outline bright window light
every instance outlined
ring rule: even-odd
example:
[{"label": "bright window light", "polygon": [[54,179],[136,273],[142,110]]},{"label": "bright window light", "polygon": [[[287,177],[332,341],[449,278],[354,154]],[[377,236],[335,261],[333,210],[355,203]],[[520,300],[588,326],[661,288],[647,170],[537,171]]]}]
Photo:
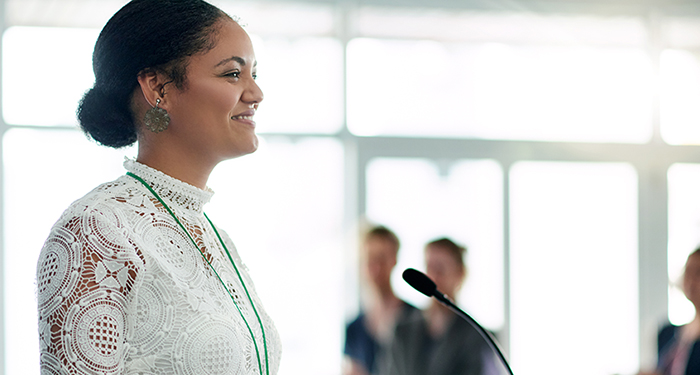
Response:
[{"label": "bright window light", "polygon": [[695,317],[695,311],[693,305],[685,297],[681,289],[682,273],[688,255],[700,246],[700,197],[697,193],[700,189],[700,164],[674,164],[668,170],[668,229],[669,233],[668,246],[669,303],[668,311],[670,323],[677,325],[687,324]]},{"label": "bright window light", "polygon": [[296,39],[274,38],[262,39],[252,35],[258,66],[258,83],[264,93],[265,98],[256,114],[257,129],[262,133],[278,132],[289,133],[337,133],[343,124],[343,100],[342,47],[339,41],[333,38],[305,37]]},{"label": "bright window light", "polygon": [[268,36],[273,35],[289,37],[316,36],[327,36],[334,33],[335,9],[332,4],[290,1],[267,1],[263,2],[254,0],[212,0],[211,3],[233,16],[239,18],[242,25],[251,33]]},{"label": "bright window light", "polygon": [[599,48],[575,46],[519,46],[499,44],[475,44],[441,43],[433,41],[404,41],[361,38],[350,41],[347,54],[348,76],[348,125],[351,132],[362,136],[385,135],[559,141],[644,143],[650,139],[652,126],[652,70],[650,60],[645,50],[640,48]]},{"label": "bright window light", "polygon": [[38,336],[35,275],[38,256],[50,229],[70,203],[86,194],[100,183],[110,181],[125,173],[121,165],[125,155],[133,155],[134,149],[116,150],[100,147],[86,140],[82,134],[76,131],[12,129],[5,134],[3,141],[4,176],[4,258],[3,263],[4,309],[5,374],[39,375],[39,340]]},{"label": "bright window light", "polygon": [[19,26],[26,25],[49,27],[101,28],[109,19],[115,13],[130,0],[101,0],[95,1],[87,0],[3,0],[6,24]]},{"label": "bright window light", "polygon": [[639,343],[637,175],[632,165],[618,163],[519,162],[513,166],[510,175],[511,187],[510,212],[511,244],[510,248],[511,288],[511,358],[515,373],[523,375],[560,375],[564,368],[569,375],[635,374],[639,361]]},{"label": "bright window light", "polygon": [[3,114],[6,123],[16,125],[37,125],[41,126],[76,125],[77,121],[75,113],[79,102],[86,90],[93,86],[94,78],[92,67],[92,53],[99,30],[93,29],[48,28],[36,27],[11,27],[3,34],[3,57],[2,66]]},{"label": "bright window light", "polygon": [[448,166],[442,174],[436,165],[424,159],[406,159],[378,158],[369,163],[367,171],[367,218],[370,222],[387,226],[396,232],[402,244],[397,265],[392,276],[392,285],[400,297],[418,306],[427,306],[427,299],[409,286],[400,278],[404,268],[424,269],[424,245],[432,240],[446,236],[466,246],[469,275],[456,301],[485,326],[496,331],[502,327],[504,322],[503,241],[502,170],[499,164],[491,160],[461,161]]},{"label": "bright window light", "polygon": [[220,164],[210,178],[209,185],[217,192],[206,210],[212,219],[229,233],[250,270],[258,292],[280,333],[284,350],[279,374],[302,374],[321,375],[337,373],[341,366],[343,328],[346,296],[344,292],[343,167],[343,146],[338,140],[326,138],[310,138],[294,141],[273,137],[263,139],[258,150],[254,154]]},{"label": "bright window light", "polygon": [[700,144],[700,58],[697,54],[683,50],[665,50],[661,55],[660,71],[661,75],[661,90],[660,94],[661,114],[661,133],[664,140],[670,144]]},{"label": "bright window light", "polygon": [[700,45],[700,17],[694,16],[681,17],[673,16],[666,16],[663,23],[664,37],[664,41],[670,48],[689,49],[697,49]]}]

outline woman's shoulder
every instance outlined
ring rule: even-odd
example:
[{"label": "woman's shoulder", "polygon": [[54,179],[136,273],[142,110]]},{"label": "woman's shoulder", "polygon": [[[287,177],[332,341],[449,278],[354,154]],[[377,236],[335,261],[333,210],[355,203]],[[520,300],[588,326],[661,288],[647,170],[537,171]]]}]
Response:
[{"label": "woman's shoulder", "polygon": [[72,202],[64,211],[57,223],[58,224],[74,218],[95,215],[98,210],[127,210],[135,204],[140,205],[145,196],[131,180],[126,176],[122,176],[114,180],[103,183],[94,188],[81,197]]},{"label": "woman's shoulder", "polygon": [[125,176],[99,185],[83,196],[70,204],[63,212],[52,228],[47,239],[47,245],[52,239],[61,238],[71,238],[70,243],[79,242],[93,242],[97,239],[101,241],[108,240],[120,248],[129,247],[127,236],[129,223],[134,222],[129,218],[136,213],[135,206],[140,205],[139,201],[144,199],[144,195],[133,188],[133,184]]},{"label": "woman's shoulder", "polygon": [[122,203],[137,196],[142,198],[146,195],[138,188],[140,187],[136,182],[136,181],[126,175],[123,175],[111,181],[102,183],[98,185],[82,197],[78,199],[75,203],[101,202],[102,203],[113,202]]}]

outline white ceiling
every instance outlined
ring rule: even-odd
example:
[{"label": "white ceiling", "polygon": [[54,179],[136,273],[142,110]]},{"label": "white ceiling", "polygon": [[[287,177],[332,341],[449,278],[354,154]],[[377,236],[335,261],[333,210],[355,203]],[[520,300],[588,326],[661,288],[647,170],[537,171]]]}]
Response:
[{"label": "white ceiling", "polygon": [[[255,14],[258,23],[267,18],[276,22],[273,9],[286,6],[295,6],[328,8],[335,5],[363,6],[367,5],[374,6],[459,9],[464,10],[481,10],[536,13],[589,13],[642,15],[651,11],[659,11],[667,13],[686,15],[700,15],[700,0],[299,0],[209,0],[213,3],[235,14],[240,14],[239,9],[244,13]],[[23,25],[36,26],[52,26],[100,28],[127,0],[0,0],[0,4],[5,4],[5,26]]]}]

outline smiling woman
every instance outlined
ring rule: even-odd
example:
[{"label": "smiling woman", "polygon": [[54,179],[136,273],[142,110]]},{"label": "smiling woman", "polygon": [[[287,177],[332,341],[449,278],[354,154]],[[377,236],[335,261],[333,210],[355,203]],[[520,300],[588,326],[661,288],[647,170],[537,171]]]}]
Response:
[{"label": "smiling woman", "polygon": [[151,69],[143,70],[138,77],[139,86],[132,103],[136,108],[137,118],[143,117],[158,102],[160,107],[169,113],[171,121],[167,132],[142,132],[139,144],[139,161],[203,189],[212,169],[221,161],[254,152],[258,145],[253,116],[263,98],[263,93],[255,82],[256,72],[256,62],[251,41],[242,27],[232,20],[221,20],[217,27],[217,44],[205,54],[198,54],[188,60],[186,81],[174,82],[168,74]]},{"label": "smiling woman", "polygon": [[118,148],[138,142],[138,157],[125,162],[126,175],[101,185],[71,205],[54,226],[39,256],[37,275],[39,329],[42,373],[176,373],[197,374],[224,373],[269,375],[277,373],[281,352],[280,339],[270,317],[265,312],[245,268],[229,236],[210,221],[202,209],[214,193],[206,186],[210,173],[219,162],[254,152],[258,145],[253,117],[264,95],[255,82],[255,55],[248,35],[230,16],[202,0],[132,0],[111,18],[98,37],[93,58],[95,85],[82,99],[78,113],[82,130],[104,146]]}]

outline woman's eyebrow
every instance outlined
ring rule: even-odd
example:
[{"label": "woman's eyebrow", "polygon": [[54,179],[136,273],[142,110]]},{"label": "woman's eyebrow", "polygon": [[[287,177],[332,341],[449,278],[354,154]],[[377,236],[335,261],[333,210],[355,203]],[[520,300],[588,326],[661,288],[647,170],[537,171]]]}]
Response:
[{"label": "woman's eyebrow", "polygon": [[242,58],[237,56],[234,56],[224,59],[217,64],[216,67],[223,65],[231,61],[235,61],[244,66],[246,65],[246,61]]},{"label": "woman's eyebrow", "polygon": [[[231,61],[235,61],[239,63],[240,65],[244,66],[246,65],[246,61],[242,58],[237,56],[233,56],[228,58],[224,59],[218,63],[215,67],[218,67],[227,63]],[[256,60],[253,64],[253,68],[257,66],[257,61]]]}]

